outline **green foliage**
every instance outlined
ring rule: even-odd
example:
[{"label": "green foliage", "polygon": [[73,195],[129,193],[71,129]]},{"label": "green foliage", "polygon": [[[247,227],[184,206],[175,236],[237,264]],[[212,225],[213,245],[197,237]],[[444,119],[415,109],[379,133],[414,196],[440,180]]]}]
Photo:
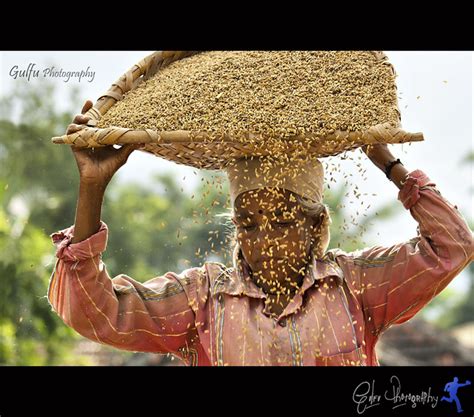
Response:
[{"label": "green foliage", "polygon": [[461,161],[462,164],[472,164],[474,161],[474,151],[472,151],[466,155],[465,156]]},{"label": "green foliage", "polygon": [[[68,355],[77,337],[73,331],[65,326],[57,316],[53,314],[45,296],[49,278],[54,264],[54,252],[48,235],[66,220],[74,215],[77,175],[72,163],[70,150],[65,147],[51,146],[50,137],[62,132],[71,119],[71,112],[58,113],[53,106],[54,90],[51,84],[44,83],[32,92],[26,84],[18,83],[16,89],[0,101],[2,115],[10,116],[10,120],[0,120],[0,364],[27,365],[39,365],[61,363],[75,363],[73,358]],[[15,123],[11,120],[15,111],[22,123]],[[72,100],[76,108],[79,104],[77,98]]]},{"label": "green foliage", "polygon": [[23,224],[15,221],[0,207],[0,217],[3,221],[0,237],[0,364],[29,365],[41,365],[54,363],[58,352],[66,348],[74,339],[72,330],[66,328],[57,317],[53,314],[45,297],[51,265],[53,261],[49,239],[40,228],[29,223]]},{"label": "green foliage", "polygon": [[329,248],[338,247],[347,252],[355,251],[371,244],[376,244],[376,242],[363,242],[362,238],[370,231],[373,226],[382,220],[388,219],[395,215],[400,209],[399,204],[395,201],[391,201],[376,210],[366,210],[362,208],[354,214],[350,211],[351,207],[347,210],[344,209],[349,201],[354,201],[354,196],[360,197],[356,185],[353,191],[354,195],[350,197],[350,192],[345,185],[341,185],[336,189],[332,189],[324,194],[324,201],[330,208],[332,222],[331,229],[331,239],[329,244]]},{"label": "green foliage", "polygon": [[219,194],[209,186],[202,186],[195,192],[201,196],[201,210],[196,203],[196,199],[192,199],[180,190],[177,184],[170,175],[163,174],[156,176],[156,181],[164,190],[163,195],[150,192],[150,190],[139,184],[127,185],[113,184],[110,189],[110,196],[104,201],[103,219],[108,224],[112,238],[104,255],[104,261],[113,275],[127,271],[127,275],[141,281],[163,274],[168,271],[180,271],[192,266],[199,266],[214,253],[214,260],[225,261],[223,255],[226,243],[225,239],[220,241],[214,237],[224,234],[224,227],[213,222],[213,218],[225,203],[224,193]]}]

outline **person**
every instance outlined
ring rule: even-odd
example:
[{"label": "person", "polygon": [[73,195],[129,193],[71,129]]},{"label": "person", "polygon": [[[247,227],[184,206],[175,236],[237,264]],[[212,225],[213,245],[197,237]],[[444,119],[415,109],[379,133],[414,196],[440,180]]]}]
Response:
[{"label": "person", "polygon": [[[269,174],[271,170],[261,158],[237,161],[227,167],[236,233],[236,241],[231,269],[213,261],[178,273],[168,272],[142,283],[124,274],[111,278],[101,257],[107,247],[108,229],[101,217],[101,207],[107,183],[139,145],[126,145],[121,148],[72,149],[81,175],[75,225],[51,235],[56,251],[57,261],[51,277],[48,296],[51,306],[64,322],[89,339],[124,350],[173,354],[189,365],[219,366],[230,365],[320,365],[324,366],[379,365],[375,348],[378,339],[389,326],[409,320],[446,287],[473,260],[474,246],[472,233],[458,209],[445,199],[427,175],[421,170],[408,171],[392,154],[386,145],[362,147],[368,157],[399,188],[398,199],[418,223],[418,235],[408,241],[387,247],[375,246],[348,253],[339,249],[328,249],[331,219],[328,207],[322,202],[323,168],[317,159],[304,161],[296,175],[254,175],[253,169]],[[67,133],[78,130],[89,119],[78,114]],[[83,109],[83,115],[93,104],[88,101]]]},{"label": "person", "polygon": [[468,386],[472,383],[468,380],[467,379],[465,383],[459,383],[458,377],[454,377],[453,381],[446,384],[444,390],[444,391],[450,393],[449,397],[442,396],[441,401],[446,401],[450,403],[455,402],[457,408],[457,412],[459,413],[463,412],[463,411],[461,407],[460,401],[457,395],[457,392],[460,387]]}]

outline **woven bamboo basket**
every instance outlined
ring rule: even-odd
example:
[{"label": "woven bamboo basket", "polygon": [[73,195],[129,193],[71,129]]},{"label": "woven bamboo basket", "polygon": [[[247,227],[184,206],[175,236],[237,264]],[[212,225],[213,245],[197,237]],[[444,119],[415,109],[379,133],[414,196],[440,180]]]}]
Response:
[{"label": "woven bamboo basket", "polygon": [[[237,136],[224,132],[217,138],[202,130],[184,130],[162,131],[147,129],[130,129],[125,126],[102,128],[97,127],[99,121],[115,104],[123,99],[126,94],[148,80],[160,71],[174,62],[204,52],[196,51],[158,51],[145,58],[120,77],[85,115],[90,117],[90,122],[81,130],[72,134],[52,138],[54,144],[68,144],[74,146],[91,148],[134,143],[143,145],[141,150],[174,162],[202,169],[216,170],[221,169],[231,160],[251,156],[264,156],[272,153],[272,149],[265,137],[250,132]],[[400,129],[400,111],[395,103],[398,119],[397,124],[387,122],[378,124],[364,131],[347,131],[336,129],[323,137],[312,133],[298,134],[285,138],[278,150],[291,154],[301,150],[316,157],[323,157],[336,155],[342,152],[355,149],[361,146],[379,143],[400,143],[422,141],[424,136],[420,133],[408,133]],[[377,61],[389,66],[395,75],[393,67],[383,52],[371,51]]]}]

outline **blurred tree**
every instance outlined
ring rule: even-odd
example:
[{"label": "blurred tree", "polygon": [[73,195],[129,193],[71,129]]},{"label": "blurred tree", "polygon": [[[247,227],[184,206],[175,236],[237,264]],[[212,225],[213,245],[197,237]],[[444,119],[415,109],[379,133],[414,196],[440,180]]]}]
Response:
[{"label": "blurred tree", "polygon": [[[469,282],[469,288],[462,300],[453,309],[452,316],[446,320],[445,327],[453,327],[462,324],[474,321],[474,264],[472,263],[468,266]],[[474,224],[471,224],[469,228],[474,229]]]},{"label": "blurred tree", "polygon": [[357,185],[352,189],[344,184],[332,191],[326,191],[324,198],[325,203],[330,207],[332,221],[331,230],[331,239],[329,244],[329,248],[334,248],[338,247],[347,252],[352,252],[371,245],[377,245],[379,242],[365,242],[366,237],[369,235],[373,227],[381,221],[389,219],[402,210],[400,205],[395,198],[375,210],[364,209],[362,208],[354,213],[344,209],[348,204],[349,201],[355,201],[350,195],[352,191],[357,200],[361,195],[357,189]]},{"label": "blurred tree", "polygon": [[[0,108],[4,119],[0,121],[0,337],[0,363],[29,365],[44,364],[54,364],[59,357],[62,363],[75,360],[69,353],[69,349],[76,336],[53,315],[45,298],[46,288],[53,260],[49,238],[45,232],[59,222],[62,216],[74,214],[71,185],[74,172],[73,167],[64,164],[66,150],[51,149],[50,138],[71,119],[71,112],[58,113],[53,111],[53,88],[51,84],[44,83],[37,89],[31,90],[27,83],[17,83],[14,91],[0,100]],[[13,123],[14,112],[21,123]],[[73,98],[78,93],[74,92],[70,102],[78,101]]]},{"label": "blurred tree", "polygon": [[[191,198],[181,191],[175,179],[169,174],[158,174],[154,180],[165,190],[162,195],[153,193],[147,188],[138,184],[121,185],[115,182],[111,184],[109,197],[104,200],[103,220],[109,225],[110,237],[104,259],[112,273],[126,273],[136,279],[141,281],[169,271],[179,271],[194,266],[199,266],[215,253],[214,260],[223,262],[226,240],[208,239],[224,232],[224,226],[216,224],[211,221],[225,201],[224,193],[219,194],[211,183],[199,187],[195,192],[201,199],[201,209],[197,203],[198,198]],[[204,172],[202,179],[212,175]]]},{"label": "blurred tree", "polygon": [[[50,272],[48,266],[52,263],[51,246],[49,239],[38,226],[30,223],[25,218],[12,216],[0,206],[0,364],[31,365],[57,364],[57,359],[61,357],[61,363],[78,363],[70,354],[69,350],[73,341],[77,339],[73,331],[64,326],[57,316],[52,314],[45,298],[46,289]],[[0,178],[0,201],[5,188],[5,181]]]},{"label": "blurred tree", "polygon": [[[0,177],[8,180],[2,203],[4,208],[15,198],[28,208],[30,221],[41,226],[45,230],[52,230],[74,214],[78,175],[70,150],[65,147],[51,146],[51,137],[62,133],[72,117],[72,108],[79,108],[80,104],[77,90],[71,89],[71,109],[61,112],[56,111],[54,104],[55,97],[53,84],[46,82],[41,83],[34,89],[27,83],[18,82],[11,93],[0,100],[0,108],[6,117],[0,121]],[[13,122],[14,117],[18,119],[18,123]]]}]

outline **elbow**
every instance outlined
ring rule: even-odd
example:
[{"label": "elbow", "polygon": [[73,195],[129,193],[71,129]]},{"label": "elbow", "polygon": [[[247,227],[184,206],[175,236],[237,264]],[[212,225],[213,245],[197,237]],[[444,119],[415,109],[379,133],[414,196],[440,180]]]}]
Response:
[{"label": "elbow", "polygon": [[473,234],[469,229],[469,242],[466,248],[468,255],[468,263],[472,262],[474,259],[474,241]]},{"label": "elbow", "polygon": [[472,231],[467,227],[460,227],[457,231],[458,238],[456,243],[459,249],[459,262],[463,267],[467,266],[470,262],[474,260],[474,240]]},{"label": "elbow", "polygon": [[448,272],[458,271],[459,272],[467,266],[474,258],[474,242],[473,235],[469,228],[459,228],[456,230],[452,230],[450,235],[443,240],[439,240],[434,242],[430,239],[426,238],[427,245],[425,247],[428,253],[436,259],[440,268],[441,269]]},{"label": "elbow", "polygon": [[469,239],[464,241],[464,242],[452,247],[448,258],[443,257],[441,260],[444,265],[442,266],[446,271],[454,274],[454,276],[458,274],[467,267],[473,261],[474,257],[474,243],[471,235]]}]

